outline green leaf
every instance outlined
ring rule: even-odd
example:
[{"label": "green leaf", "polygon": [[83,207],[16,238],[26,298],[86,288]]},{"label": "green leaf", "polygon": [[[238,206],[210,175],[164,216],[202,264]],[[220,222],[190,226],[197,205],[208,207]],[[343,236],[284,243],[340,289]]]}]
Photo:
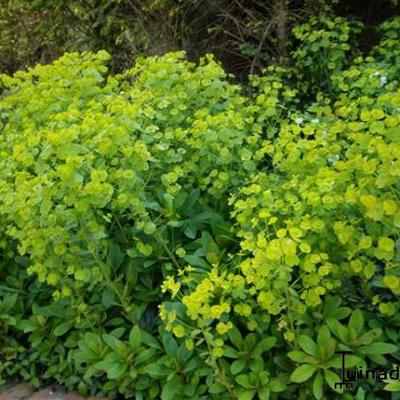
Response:
[{"label": "green leaf", "polygon": [[135,359],[135,364],[137,364],[137,365],[147,361],[157,354],[157,351],[154,349],[150,348],[139,352],[136,356]]},{"label": "green leaf", "polygon": [[281,392],[285,390],[287,386],[285,381],[284,381],[280,378],[276,377],[271,379],[268,385],[269,389],[273,392]]},{"label": "green leaf", "polygon": [[349,327],[353,329],[356,333],[356,337],[358,337],[362,331],[364,327],[364,319],[363,314],[361,310],[358,309],[352,312],[349,322]]},{"label": "green leaf", "polygon": [[[262,369],[258,369],[257,374],[254,374],[250,373],[250,381],[253,382],[254,382],[254,378],[256,379],[258,386],[262,386],[267,384],[268,383],[270,379],[270,375],[268,371],[264,368]],[[260,358],[262,362],[263,362],[262,358]]]},{"label": "green leaf", "polygon": [[107,373],[108,378],[112,380],[120,378],[125,372],[127,368],[127,364],[120,362],[118,356],[114,353],[109,353],[104,360],[99,362],[95,364],[96,369],[104,371]]},{"label": "green leaf", "polygon": [[200,194],[200,190],[201,189],[197,188],[193,190],[192,190],[186,198],[181,208],[183,213],[189,213],[193,208],[195,204],[199,198]]},{"label": "green leaf", "polygon": [[322,399],[323,391],[323,380],[322,376],[320,372],[318,372],[315,377],[313,383],[313,391],[314,397],[318,400]]},{"label": "green leaf", "polygon": [[103,338],[106,344],[114,350],[118,347],[118,343],[123,343],[117,339],[117,338],[112,335],[108,334],[103,334]]},{"label": "green leaf", "polygon": [[269,387],[267,386],[265,386],[260,389],[259,389],[257,394],[259,399],[268,400],[270,399],[270,395],[271,391]]},{"label": "green leaf", "polygon": [[250,375],[244,374],[237,376],[235,379],[237,383],[246,389],[250,389],[254,386],[250,383],[249,376]]},{"label": "green leaf", "polygon": [[359,352],[362,354],[367,355],[377,355],[395,353],[398,351],[398,346],[392,344],[381,342],[376,342],[369,345],[359,348]]},{"label": "green leaf", "polygon": [[217,394],[222,393],[226,391],[226,389],[223,385],[218,382],[216,382],[214,383],[209,385],[209,393],[213,394]]},{"label": "green leaf", "polygon": [[359,345],[368,345],[374,341],[382,335],[382,330],[379,328],[375,328],[377,329],[373,329],[365,333],[359,338],[357,339],[356,343]]},{"label": "green leaf", "polygon": [[274,347],[277,341],[277,338],[273,337],[268,337],[263,339],[254,347],[254,348],[251,354],[252,357],[256,357],[269,350]]},{"label": "green leaf", "polygon": [[[9,313],[12,308],[16,303],[18,298],[18,295],[14,293],[12,294],[8,294],[5,298],[2,303],[3,312],[5,313]],[[1,306],[1,301],[0,304]]]},{"label": "green leaf", "polygon": [[[364,364],[363,363],[363,361],[358,357],[354,355],[346,355],[345,361],[346,363],[346,367],[353,367]],[[329,360],[323,364],[327,367],[337,368],[341,368],[342,363],[340,355],[336,355],[336,356]]]},{"label": "green leaf", "polygon": [[239,358],[239,352],[237,350],[230,346],[224,346],[223,348],[224,352],[224,356],[230,358]]},{"label": "green leaf", "polygon": [[135,393],[135,400],[144,400],[143,392],[137,391]]},{"label": "green leaf", "polygon": [[367,354],[368,358],[374,363],[378,365],[383,366],[387,364],[387,360],[385,356],[380,354]]},{"label": "green leaf", "polygon": [[252,358],[251,357],[251,361],[249,364],[251,371],[256,372],[260,372],[265,371],[265,364],[263,358],[260,356]]},{"label": "green leaf", "polygon": [[184,225],[184,221],[172,220],[167,222],[167,226],[170,226],[176,228],[180,227]]},{"label": "green leaf", "polygon": [[198,358],[194,357],[187,362],[182,370],[183,373],[188,373],[193,371],[199,368],[199,362]]},{"label": "green leaf", "polygon": [[324,342],[324,344],[318,345],[319,353],[322,359],[325,360],[330,359],[335,353],[336,346],[336,342],[334,338],[330,337]]},{"label": "green leaf", "polygon": [[145,331],[141,331],[142,342],[149,347],[150,347],[162,350],[162,347],[156,338],[152,336],[152,335]]},{"label": "green leaf", "polygon": [[238,359],[240,360],[236,360],[231,364],[231,368],[230,368],[233,375],[235,375],[239,373],[243,370],[246,365],[246,360],[244,359]]},{"label": "green leaf", "polygon": [[330,370],[326,369],[327,370],[324,370],[325,381],[327,382],[331,389],[339,393],[343,393],[343,389],[337,388],[335,388],[335,383],[341,382],[341,380],[339,376],[335,373]]},{"label": "green leaf", "polygon": [[293,361],[300,363],[303,363],[306,356],[307,356],[306,353],[305,353],[301,351],[292,351],[287,354],[289,358]]},{"label": "green leaf", "polygon": [[116,352],[121,359],[123,359],[129,352],[128,345],[127,347],[126,342],[118,340],[116,344],[115,352]]},{"label": "green leaf", "polygon": [[384,330],[389,339],[393,342],[397,342],[399,337],[398,333],[397,333],[394,329],[388,328]]},{"label": "green leaf", "polygon": [[175,399],[175,398],[178,393],[179,388],[180,390],[180,382],[175,379],[174,379],[164,384],[161,395],[161,399],[164,400],[171,400]]},{"label": "green leaf", "polygon": [[40,328],[39,327],[39,326],[29,320],[20,320],[19,322],[18,320],[17,328],[21,330],[25,333],[32,332]]},{"label": "green leaf", "polygon": [[103,349],[104,345],[100,336],[95,334],[91,332],[87,332],[84,337],[84,340],[80,342],[79,347],[83,348],[87,346],[89,349],[96,353],[100,353]]},{"label": "green leaf", "polygon": [[355,399],[356,400],[365,400],[365,393],[362,387],[359,387],[356,394]]},{"label": "green leaf", "polygon": [[254,348],[256,344],[257,338],[256,340],[256,336],[254,333],[250,333],[245,337],[244,342],[244,346],[247,352],[251,352]]},{"label": "green leaf", "polygon": [[174,357],[175,357],[177,352],[178,346],[176,341],[170,333],[167,332],[163,334],[162,339],[163,344],[165,349],[168,354]]},{"label": "green leaf", "polygon": [[391,381],[383,387],[384,390],[392,392],[400,392],[400,382],[398,381]]},{"label": "green leaf", "polygon": [[240,400],[252,400],[256,394],[258,392],[255,390],[245,390],[247,391],[242,391],[237,394],[237,399]]},{"label": "green leaf", "polygon": [[331,337],[330,332],[327,326],[323,326],[319,329],[317,337],[317,343],[319,348],[323,348],[325,344]]},{"label": "green leaf", "polygon": [[178,348],[177,353],[177,361],[183,364],[191,357],[193,353],[192,351],[188,350],[185,344],[181,344]]},{"label": "green leaf", "polygon": [[127,282],[128,282],[130,288],[134,288],[137,282],[138,276],[139,263],[138,259],[133,258],[131,259],[130,259],[125,272]]},{"label": "green leaf", "polygon": [[111,378],[111,380],[120,378],[125,372],[127,368],[127,365],[120,363],[113,363],[107,371],[107,375],[110,380]]},{"label": "green leaf", "polygon": [[112,266],[114,271],[116,271],[121,265],[124,259],[125,255],[125,253],[123,252],[118,244],[111,242],[110,245],[107,262]]},{"label": "green leaf", "polygon": [[112,292],[107,289],[104,289],[102,295],[102,303],[106,309],[110,308],[111,306],[115,304],[114,295]]},{"label": "green leaf", "polygon": [[235,347],[240,350],[242,348],[243,344],[243,340],[242,336],[240,332],[236,326],[233,326],[228,332],[228,334],[229,338]]},{"label": "green leaf", "polygon": [[[122,326],[120,327],[115,329],[110,332],[110,334],[119,339],[122,337],[125,332],[125,328]],[[122,321],[118,320],[119,323],[122,323],[120,322]]]},{"label": "green leaf", "polygon": [[59,325],[57,325],[53,332],[55,336],[61,336],[66,333],[70,328],[71,330],[71,326],[70,322],[64,322]]},{"label": "green leaf", "polygon": [[165,367],[161,365],[157,362],[153,362],[155,363],[148,364],[143,368],[143,372],[153,377],[158,378],[163,377],[168,375],[168,369],[165,369]]},{"label": "green leaf", "polygon": [[351,309],[347,307],[340,307],[342,301],[340,297],[338,296],[333,297],[328,295],[325,299],[324,311],[323,312],[324,320],[333,319],[337,320],[341,320],[345,318],[351,313]]},{"label": "green leaf", "polygon": [[190,239],[195,239],[196,237],[197,230],[196,226],[193,225],[189,223],[188,222],[185,228],[184,227],[184,232],[185,236],[186,236]]},{"label": "green leaf", "polygon": [[298,342],[300,346],[306,353],[315,357],[318,357],[318,353],[317,344],[309,337],[305,335],[300,335],[298,339]]},{"label": "green leaf", "polygon": [[313,375],[317,368],[315,366],[307,364],[304,364],[304,365],[297,367],[290,377],[290,380],[296,383],[300,383],[305,381],[307,380]]},{"label": "green leaf", "polygon": [[184,395],[188,397],[189,398],[193,398],[195,395],[196,390],[198,386],[196,383],[189,383],[184,385]]},{"label": "green leaf", "polygon": [[344,343],[347,343],[349,340],[349,334],[347,328],[345,327],[339,322],[337,320],[329,319],[328,321],[327,319],[327,324],[332,333],[337,337]]},{"label": "green leaf", "polygon": [[129,336],[129,341],[130,347],[135,351],[133,352],[137,352],[142,341],[142,337],[141,330],[138,325],[135,325],[131,330]]},{"label": "green leaf", "polygon": [[201,239],[202,243],[204,249],[206,254],[209,253],[219,253],[219,248],[217,244],[215,242],[213,238],[210,233],[206,231],[202,231]]},{"label": "green leaf", "polygon": [[199,267],[205,270],[205,271],[209,271],[210,269],[210,265],[202,258],[198,256],[191,255],[187,255],[182,258],[186,261],[192,266]]}]

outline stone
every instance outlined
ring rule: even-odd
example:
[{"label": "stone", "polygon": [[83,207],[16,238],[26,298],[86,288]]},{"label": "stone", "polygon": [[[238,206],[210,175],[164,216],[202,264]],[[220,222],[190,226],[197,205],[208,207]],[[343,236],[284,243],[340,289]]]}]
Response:
[{"label": "stone", "polygon": [[28,384],[22,383],[13,386],[1,394],[0,395],[0,400],[21,400],[29,398],[33,391]]}]

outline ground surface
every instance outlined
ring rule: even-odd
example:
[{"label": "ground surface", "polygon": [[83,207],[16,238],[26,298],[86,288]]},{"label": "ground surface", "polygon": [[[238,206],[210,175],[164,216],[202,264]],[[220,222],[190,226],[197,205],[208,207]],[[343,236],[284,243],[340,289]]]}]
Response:
[{"label": "ground surface", "polygon": [[[35,391],[26,384],[19,384],[15,385],[10,385],[0,390],[0,400],[84,400],[85,398],[78,395],[74,393],[67,393],[60,388],[49,387],[49,388],[42,389],[39,391]],[[107,399],[96,397],[91,397],[85,400],[105,400]]]}]

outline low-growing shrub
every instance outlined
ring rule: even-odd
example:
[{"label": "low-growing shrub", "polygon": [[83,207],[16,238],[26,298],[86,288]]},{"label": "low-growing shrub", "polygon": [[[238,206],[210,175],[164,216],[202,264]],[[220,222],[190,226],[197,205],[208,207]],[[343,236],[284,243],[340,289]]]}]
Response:
[{"label": "low-growing shrub", "polygon": [[[52,64],[1,77],[0,110],[0,382],[19,376],[35,385],[56,381],[83,394],[99,393],[137,399],[362,399],[380,399],[385,391],[398,391],[398,382],[370,383],[360,380],[354,393],[335,387],[342,362],[337,350],[353,351],[347,359],[347,367],[389,368],[398,365],[400,272],[399,265],[399,158],[400,91],[394,63],[398,48],[393,37],[398,21],[382,25],[382,42],[374,48],[372,56],[357,56],[351,63],[343,46],[337,56],[334,43],[347,41],[347,21],[323,19],[333,42],[323,46],[329,53],[319,66],[316,58],[309,60],[309,50],[295,52],[295,66],[270,66],[259,76],[251,76],[248,94],[233,82],[211,55],[196,65],[187,61],[183,52],[141,59],[129,70],[114,76],[107,71],[108,53],[67,54]],[[298,31],[309,40],[315,21]],[[315,90],[316,98],[308,105],[307,88]],[[326,62],[331,57],[338,62],[331,68]],[[317,80],[327,78],[326,85],[318,86]],[[319,39],[328,35],[315,30]]]},{"label": "low-growing shrub", "polygon": [[[52,378],[70,386],[79,385],[82,392],[101,389],[109,393],[116,392],[154,398],[159,395],[157,379],[151,380],[146,371],[141,375],[136,372],[137,363],[127,369],[135,355],[140,353],[140,363],[149,364],[165,352],[151,334],[158,335],[158,305],[165,295],[161,283],[170,272],[179,273],[188,263],[205,272],[230,249],[235,247],[226,199],[232,190],[240,186],[264,158],[267,148],[262,146],[262,128],[267,121],[276,120],[281,113],[275,101],[270,101],[268,114],[255,121],[255,114],[266,101],[261,82],[257,106],[241,95],[239,86],[230,83],[220,66],[209,56],[197,66],[187,62],[182,53],[144,59],[122,75],[107,76],[107,53],[101,52],[95,55],[68,54],[50,66],[38,66],[29,71],[2,77],[3,97],[0,107],[2,125],[0,203],[4,247],[9,254],[3,262],[8,276],[9,264],[17,254],[38,291],[47,295],[26,303],[22,296],[19,306],[22,312],[12,326],[28,335],[21,357],[37,357],[34,366],[39,368],[42,379]],[[128,337],[131,329],[140,329],[149,334],[130,351]],[[37,369],[17,372],[38,385]],[[88,349],[84,343],[98,340],[99,346]],[[11,365],[5,364],[6,375],[14,373]],[[36,342],[41,336],[52,338],[41,343]],[[170,385],[176,393],[176,382]],[[196,384],[189,392],[198,391]]]},{"label": "low-growing shrub", "polygon": [[[388,361],[384,355],[398,352],[397,337],[400,283],[399,252],[400,203],[399,155],[400,92],[397,80],[381,79],[386,75],[382,59],[358,58],[350,68],[331,77],[337,86],[335,101],[322,97],[302,113],[296,112],[280,126],[278,135],[266,145],[273,167],[268,171],[260,170],[250,176],[247,184],[233,193],[229,200],[241,249],[201,277],[194,271],[165,282],[171,288],[180,287],[181,292],[170,290],[177,301],[163,303],[161,314],[169,330],[205,355],[206,362],[219,364],[222,371],[229,370],[219,389],[222,393],[230,389],[237,398],[265,398],[282,391],[278,398],[291,398],[289,381],[300,384],[296,397],[321,399],[329,388],[341,394],[334,384],[340,380],[334,369],[340,366],[340,356],[334,350],[351,350],[353,355],[348,361],[348,366],[390,366],[394,360]],[[251,345],[242,349],[243,337],[247,332]],[[360,386],[358,397],[363,398],[367,389]],[[253,360],[251,355],[254,350],[259,358]],[[261,357],[262,351],[269,351],[269,356]],[[341,307],[340,297],[346,302],[346,307]],[[375,396],[371,393],[368,398],[379,398],[379,392]],[[364,322],[366,315],[369,323],[367,328]]]}]

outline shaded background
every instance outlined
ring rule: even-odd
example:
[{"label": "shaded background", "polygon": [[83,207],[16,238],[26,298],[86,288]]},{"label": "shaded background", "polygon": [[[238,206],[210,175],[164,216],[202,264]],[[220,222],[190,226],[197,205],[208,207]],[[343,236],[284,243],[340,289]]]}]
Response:
[{"label": "shaded background", "polygon": [[244,80],[249,72],[256,72],[272,62],[286,63],[289,51],[297,46],[290,33],[292,27],[313,15],[327,13],[363,22],[364,28],[358,44],[362,51],[366,51],[376,42],[374,27],[385,19],[398,15],[400,10],[397,0],[358,0],[354,1],[290,0],[77,0],[1,0],[0,5],[0,71],[8,73],[39,63],[49,63],[67,51],[77,51],[107,49],[113,56],[113,71],[120,71],[133,63],[134,58],[140,55],[162,54],[171,50],[183,49],[194,60],[208,52],[214,53],[228,71],[234,73],[239,80]]}]

